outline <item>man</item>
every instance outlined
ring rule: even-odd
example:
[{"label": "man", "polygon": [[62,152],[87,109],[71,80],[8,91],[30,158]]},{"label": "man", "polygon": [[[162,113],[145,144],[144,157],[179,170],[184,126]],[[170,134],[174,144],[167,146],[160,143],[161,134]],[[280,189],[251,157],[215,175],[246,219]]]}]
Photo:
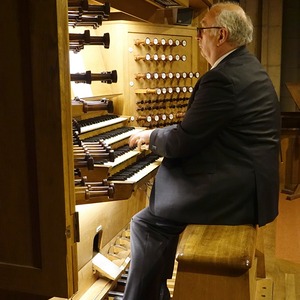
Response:
[{"label": "man", "polygon": [[211,7],[204,17],[198,32],[199,46],[202,54],[211,66],[210,70],[200,78],[194,89],[184,118],[180,124],[146,131],[134,135],[129,139],[130,146],[148,144],[150,149],[164,158],[156,176],[150,199],[150,205],[133,217],[131,224],[131,264],[124,297],[125,300],[155,300],[170,299],[165,280],[171,277],[175,254],[179,235],[189,223],[233,225],[246,224],[257,224],[261,226],[275,219],[278,213],[279,178],[278,173],[280,120],[279,103],[271,81],[257,59],[247,51],[245,45],[252,40],[253,26],[249,18],[238,4],[230,3],[219,3]]}]

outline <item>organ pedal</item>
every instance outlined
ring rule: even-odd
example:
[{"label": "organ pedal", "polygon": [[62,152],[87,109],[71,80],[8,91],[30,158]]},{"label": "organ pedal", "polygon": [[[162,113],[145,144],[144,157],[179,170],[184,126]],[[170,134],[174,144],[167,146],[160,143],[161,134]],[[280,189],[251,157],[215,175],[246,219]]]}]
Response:
[{"label": "organ pedal", "polygon": [[[114,300],[123,299],[124,292],[126,284],[127,276],[127,272],[125,269],[125,273],[122,273],[121,278],[117,281],[116,285],[113,290],[109,291],[108,296],[108,298],[103,299],[106,300]],[[167,280],[167,285],[170,292],[170,299],[172,299],[174,291],[176,277],[178,264],[175,260],[174,267],[172,278]]]},{"label": "organ pedal", "polygon": [[[92,265],[94,273],[98,275],[98,279],[85,294],[80,297],[80,300],[88,300],[92,299],[99,300],[113,300],[122,299],[127,280],[128,270],[130,267],[130,230],[128,229],[123,230],[116,236],[106,246],[102,248],[100,252],[96,254],[92,260]],[[177,270],[177,262],[175,262],[172,280],[170,278],[167,283],[172,298]]]},{"label": "organ pedal", "polygon": [[116,256],[118,259],[123,258],[125,258],[129,256],[130,254],[130,249],[128,250],[125,246],[119,245],[114,245],[110,247],[109,250],[108,254],[112,254]]},{"label": "organ pedal", "polygon": [[129,238],[121,237],[117,239],[116,242],[118,244],[127,248],[128,249],[130,249],[130,240]]},{"label": "organ pedal", "polygon": [[129,258],[125,258],[122,262],[122,260],[117,261],[119,265],[109,259],[105,256],[100,253],[99,253],[92,259],[93,269],[94,271],[98,271],[101,275],[106,277],[109,279],[113,280],[117,279],[128,264],[130,260]]},{"label": "organ pedal", "polygon": [[118,243],[119,239],[123,238],[121,234],[114,239],[108,249],[106,254],[104,250],[96,254],[92,260],[92,264],[94,272],[99,272],[101,276],[103,276],[109,279],[114,281],[120,278],[125,269],[128,267],[130,260],[130,248],[125,244],[122,245]]}]

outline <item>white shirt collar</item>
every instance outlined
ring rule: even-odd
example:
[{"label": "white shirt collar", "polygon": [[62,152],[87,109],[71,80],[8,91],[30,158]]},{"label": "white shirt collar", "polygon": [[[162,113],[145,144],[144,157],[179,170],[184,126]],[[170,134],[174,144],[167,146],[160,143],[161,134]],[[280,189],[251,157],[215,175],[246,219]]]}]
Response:
[{"label": "white shirt collar", "polygon": [[234,49],[228,52],[215,61],[216,62],[212,65],[211,69],[215,68],[222,60],[237,49],[237,48]]}]

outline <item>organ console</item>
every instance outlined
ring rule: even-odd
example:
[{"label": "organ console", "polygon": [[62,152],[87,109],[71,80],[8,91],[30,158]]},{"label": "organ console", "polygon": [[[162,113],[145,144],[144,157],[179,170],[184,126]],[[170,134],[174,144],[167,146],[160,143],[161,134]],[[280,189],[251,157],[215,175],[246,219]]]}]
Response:
[{"label": "organ console", "polygon": [[[15,119],[11,133],[4,133],[3,137],[7,142],[2,149],[4,170],[2,178],[5,187],[2,195],[1,220],[5,219],[7,211],[15,219],[1,230],[1,238],[6,242],[1,246],[0,263],[1,274],[0,299],[38,299],[42,295],[48,298],[52,296],[76,299],[107,299],[109,292],[117,282],[124,279],[130,258],[130,232],[129,223],[133,215],[146,206],[153,178],[162,160],[145,148],[141,152],[128,147],[128,138],[132,133],[151,127],[157,127],[180,121],[185,95],[176,87],[189,87],[195,84],[196,78],[174,75],[198,71],[196,32],[193,27],[187,27],[126,21],[108,21],[111,5],[92,0],[44,1],[19,2],[3,2],[5,14],[4,22],[10,20],[11,29],[2,31],[6,41],[1,65],[6,74],[20,74],[3,78],[6,96],[9,90],[13,101],[7,101],[2,123]],[[148,88],[152,90],[160,89],[161,93],[135,93],[136,90]],[[148,52],[152,61],[135,60],[135,57],[145,57]],[[17,156],[9,149],[11,145],[20,152]],[[13,290],[21,291],[16,296],[8,297]],[[15,86],[23,87],[11,94]]]},{"label": "organ console", "polygon": [[[96,32],[101,35],[101,31],[110,32],[110,49],[101,48],[99,58],[91,60],[93,43],[75,56],[80,56],[86,68],[92,71],[71,72],[71,81],[89,83],[93,93],[101,96],[80,96],[75,94],[72,103],[73,125],[73,145],[76,203],[80,219],[81,236],[96,229],[91,228],[87,220],[92,217],[95,223],[101,219],[106,220],[102,207],[106,207],[106,211],[112,219],[116,210],[123,227],[118,226],[108,227],[111,222],[101,221],[101,241],[99,249],[93,254],[86,249],[92,250],[90,237],[90,246],[84,241],[78,242],[79,273],[86,273],[89,266],[96,272],[93,277],[82,279],[84,286],[94,286],[99,284],[99,280],[110,284],[106,288],[108,292],[114,286],[128,265],[130,254],[128,238],[125,246],[120,244],[121,238],[115,238],[122,232],[130,230],[128,225],[133,214],[146,205],[151,186],[151,182],[156,173],[162,158],[152,154],[145,146],[142,152],[128,147],[128,139],[133,133],[143,130],[178,123],[183,118],[189,97],[200,74],[192,62],[192,54],[196,53],[195,30],[180,27],[170,31],[166,36],[163,32],[165,28],[137,23],[125,23],[121,28],[113,22],[105,21]],[[80,34],[80,28],[69,28],[70,44],[82,41],[87,45],[90,40],[89,35],[86,31]],[[118,75],[110,86],[96,84],[100,81],[107,82],[109,74],[96,75],[92,70],[104,68],[117,69]],[[91,213],[91,209],[97,212],[97,216]],[[88,291],[79,291],[79,296]],[[97,233],[94,238],[100,238]],[[90,209],[86,206],[95,207]]]},{"label": "organ console", "polygon": [[[1,180],[3,184],[0,216],[7,224],[1,230],[0,268],[1,272],[0,299],[40,299],[39,295],[45,295],[44,299],[53,296],[83,300],[92,299],[103,300],[121,294],[111,291],[116,284],[124,286],[126,279],[126,269],[130,261],[130,232],[129,223],[133,215],[147,205],[153,178],[161,160],[145,148],[142,152],[128,148],[128,138],[134,132],[181,122],[192,88],[201,74],[207,69],[206,63],[199,63],[195,28],[191,26],[180,26],[124,21],[109,21],[110,5],[91,0],[46,1],[3,1],[3,22],[11,27],[2,26],[3,40],[1,67],[7,76],[3,76],[3,97],[9,97],[12,101],[6,101],[1,120],[3,129],[9,121],[11,129],[3,131],[2,161],[3,170]],[[133,1],[150,7],[149,1]],[[134,59],[145,58],[148,53],[152,60]],[[132,6],[132,1],[125,2],[125,6]],[[137,6],[136,10],[145,15],[143,11]],[[15,296],[10,291],[21,291]],[[201,4],[205,10],[208,4]]]}]

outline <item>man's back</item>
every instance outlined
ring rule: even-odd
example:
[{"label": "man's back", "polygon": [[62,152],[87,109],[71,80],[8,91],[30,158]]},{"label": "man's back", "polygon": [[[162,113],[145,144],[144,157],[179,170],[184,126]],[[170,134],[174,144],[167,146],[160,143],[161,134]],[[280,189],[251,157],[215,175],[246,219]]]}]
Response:
[{"label": "man's back", "polygon": [[[191,100],[191,105],[182,123],[168,133],[165,129],[153,131],[151,138],[157,149],[167,149],[163,163],[156,177],[155,190],[155,200],[150,206],[157,215],[183,222],[211,224],[241,224],[258,223],[262,225],[273,220],[277,214],[277,206],[279,186],[278,172],[279,130],[280,118],[278,100],[272,84],[268,76],[259,63],[245,48],[241,47],[227,57],[214,69],[206,73],[200,80],[198,87]],[[171,190],[167,190],[166,186],[172,186]]]}]

